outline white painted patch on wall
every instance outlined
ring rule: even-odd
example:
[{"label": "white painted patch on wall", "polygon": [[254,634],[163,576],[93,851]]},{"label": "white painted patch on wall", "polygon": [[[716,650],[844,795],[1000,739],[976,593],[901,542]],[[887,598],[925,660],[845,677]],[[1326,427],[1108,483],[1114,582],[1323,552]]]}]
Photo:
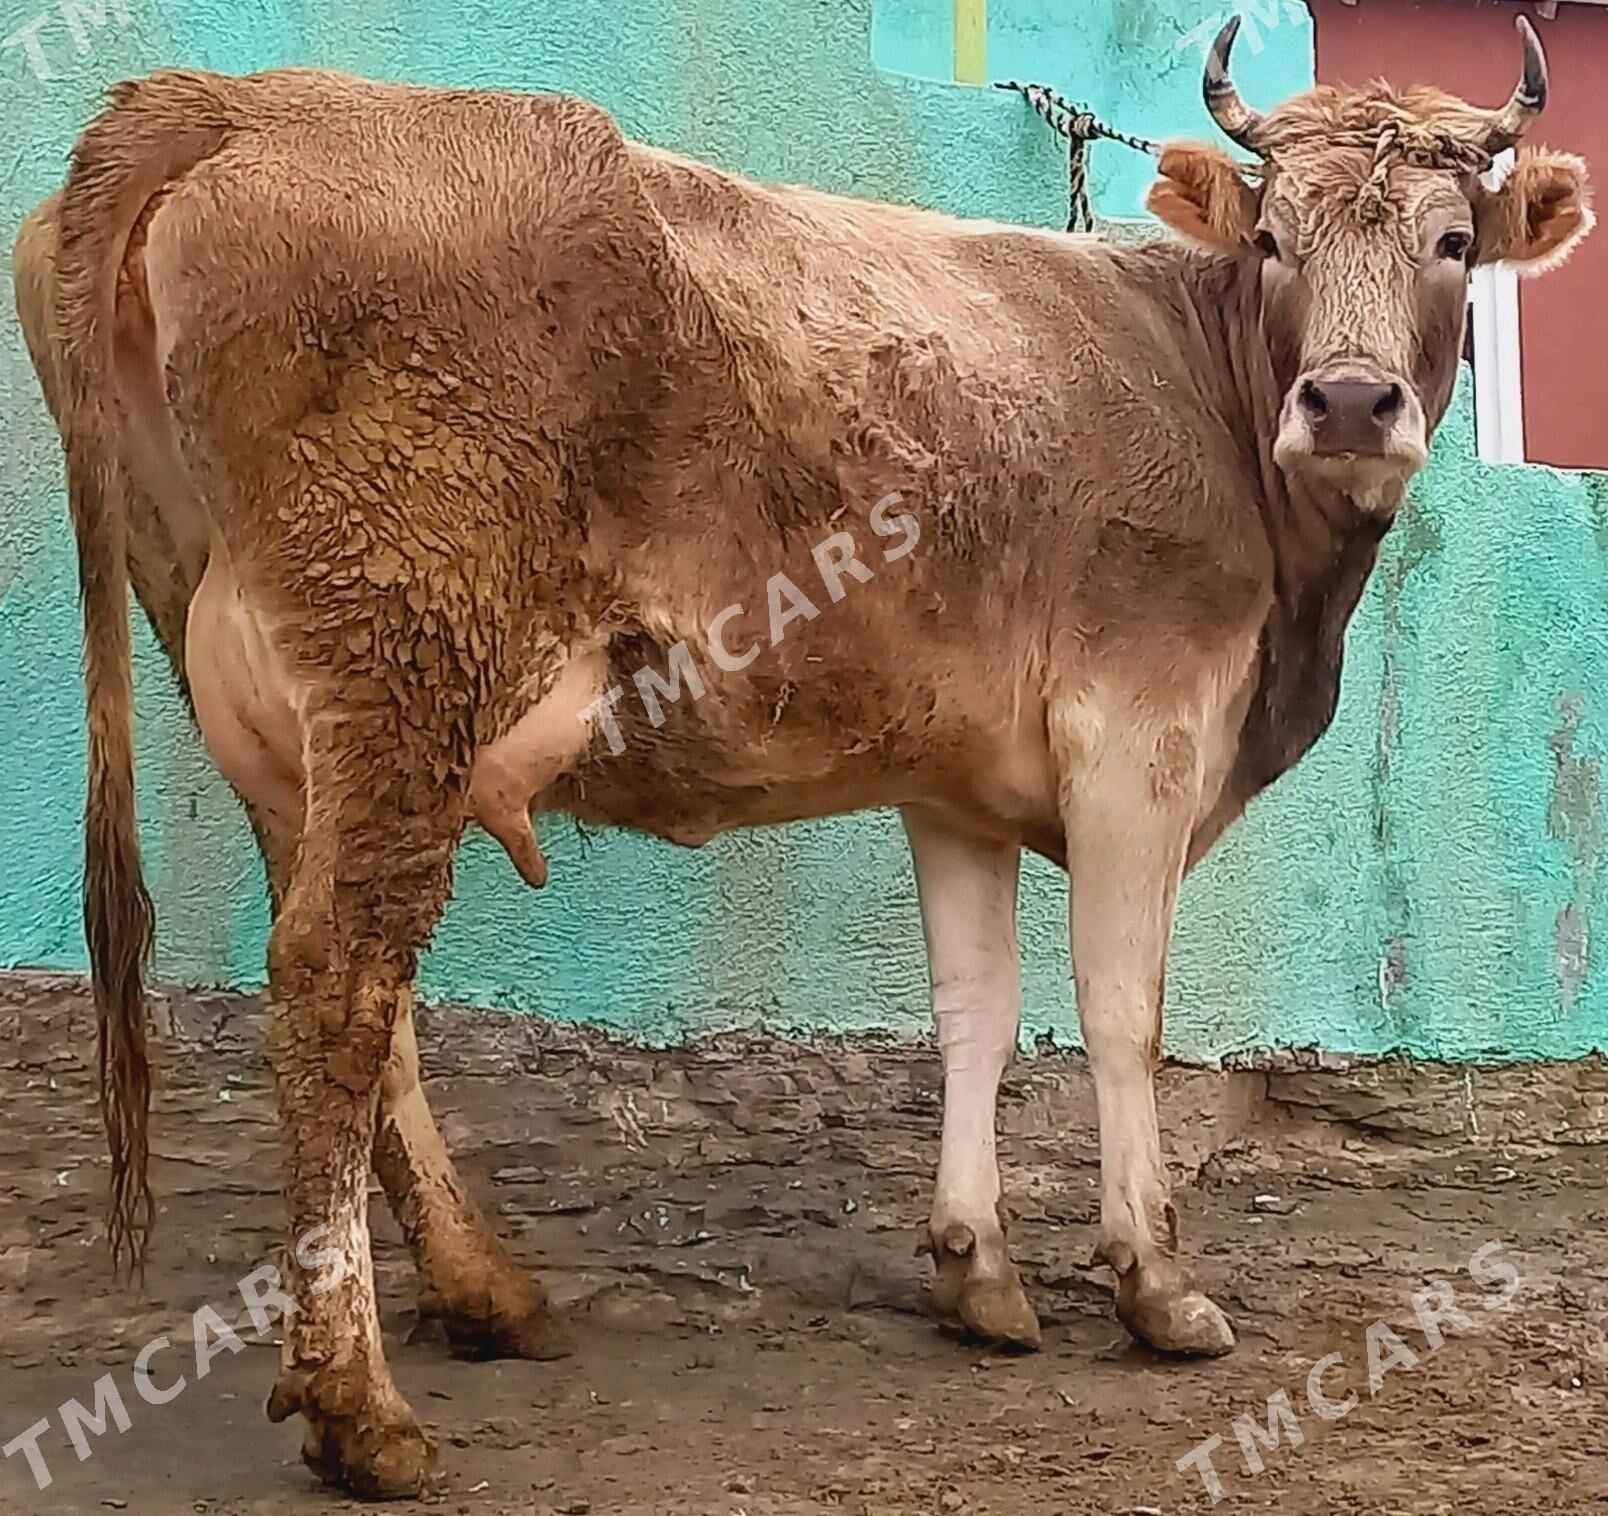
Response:
[{"label": "white painted patch on wall", "polygon": [[[1469,311],[1473,342],[1477,455],[1482,462],[1494,464],[1523,464],[1525,460],[1522,377],[1522,353],[1517,272],[1506,264],[1494,264],[1475,269],[1470,282]],[[1513,165],[1515,155],[1511,149],[1499,154],[1481,181],[1490,190],[1498,189]]]}]

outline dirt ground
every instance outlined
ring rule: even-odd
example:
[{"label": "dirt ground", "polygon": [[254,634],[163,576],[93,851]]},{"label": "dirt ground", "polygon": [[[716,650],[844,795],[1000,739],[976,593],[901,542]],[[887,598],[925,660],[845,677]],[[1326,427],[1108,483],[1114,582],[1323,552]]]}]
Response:
[{"label": "dirt ground", "polygon": [[[1214,1363],[1172,1363],[1130,1344],[1109,1310],[1109,1275],[1090,1264],[1098,1192],[1092,1093],[1080,1059],[1045,1047],[1009,1078],[1002,1144],[1016,1255],[1047,1330],[1041,1354],[1005,1357],[944,1335],[923,1314],[924,1261],[912,1253],[936,1161],[939,1084],[930,1047],[888,1040],[727,1037],[665,1052],[518,1017],[436,1010],[422,1020],[432,1100],[465,1174],[569,1313],[578,1351],[565,1362],[464,1364],[414,1327],[412,1269],[382,1202],[373,1207],[387,1343],[399,1385],[442,1442],[447,1476],[429,1505],[465,1516],[799,1516],[803,1513],[1163,1516],[1213,1509],[1199,1473],[1176,1462],[1216,1432],[1223,1510],[1333,1516],[1608,1511],[1608,1076],[1602,1063],[1499,1071],[1327,1066],[1165,1074],[1163,1114],[1187,1237],[1206,1285],[1237,1323],[1240,1348]],[[0,1463],[0,1512],[302,1516],[357,1508],[318,1487],[298,1461],[299,1431],[262,1417],[276,1358],[269,1338],[219,1357],[171,1403],[152,1407],[133,1394],[130,1363],[143,1344],[165,1333],[175,1346],[152,1364],[158,1384],[184,1365],[192,1311],[208,1303],[250,1335],[235,1282],[278,1251],[275,1132],[258,1004],[226,995],[174,996],[157,1002],[161,1083],[153,1131],[160,1207],[152,1268],[142,1293],[113,1288],[98,1239],[104,1163],[92,1090],[92,1024],[78,984],[11,974],[0,988],[0,1442],[49,1417],[40,1445],[54,1482],[38,1492],[20,1452]],[[112,1370],[131,1424],[92,1441],[89,1461],[77,1460],[55,1409]],[[1305,1441],[1262,1453],[1263,1471],[1250,1477],[1231,1424],[1285,1388]],[[1411,1296],[1439,1278],[1471,1322],[1432,1351]],[[1483,1243],[1500,1242],[1521,1283],[1505,1307],[1466,1268]],[[1417,1361],[1392,1366],[1370,1396],[1366,1330],[1388,1322]],[[1357,1408],[1333,1421],[1316,1416],[1304,1390],[1312,1364],[1337,1352],[1321,1386],[1331,1404],[1358,1390]]]}]

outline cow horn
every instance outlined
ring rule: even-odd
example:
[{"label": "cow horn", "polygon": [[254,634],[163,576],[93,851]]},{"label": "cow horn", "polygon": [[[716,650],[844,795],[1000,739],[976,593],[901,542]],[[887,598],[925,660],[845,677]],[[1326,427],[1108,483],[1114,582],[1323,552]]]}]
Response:
[{"label": "cow horn", "polygon": [[1255,138],[1263,117],[1244,102],[1230,79],[1228,66],[1229,54],[1241,24],[1241,16],[1234,14],[1219,33],[1207,56],[1203,84],[1203,93],[1206,106],[1219,128],[1235,142],[1253,152],[1258,151]]},{"label": "cow horn", "polygon": [[1522,76],[1509,101],[1501,110],[1492,113],[1490,127],[1485,145],[1487,151],[1494,155],[1516,145],[1545,105],[1548,92],[1548,76],[1545,55],[1537,33],[1527,17],[1520,15],[1516,22],[1524,45],[1524,63]]}]

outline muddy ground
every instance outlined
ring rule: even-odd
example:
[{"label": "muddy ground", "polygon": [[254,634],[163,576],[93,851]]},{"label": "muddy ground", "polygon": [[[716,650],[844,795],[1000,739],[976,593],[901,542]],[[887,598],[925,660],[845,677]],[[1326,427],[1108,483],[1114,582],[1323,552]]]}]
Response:
[{"label": "muddy ground", "polygon": [[[578,1352],[562,1363],[461,1364],[414,1324],[411,1266],[376,1195],[377,1260],[388,1344],[399,1385],[443,1443],[447,1477],[430,1507],[467,1516],[725,1516],[1174,1513],[1212,1509],[1200,1476],[1175,1464],[1214,1432],[1226,1497],[1218,1509],[1322,1515],[1608,1511],[1608,1072],[1601,1064],[1465,1073],[1401,1066],[1166,1073],[1163,1115],[1187,1234],[1205,1282],[1239,1326],[1240,1348],[1220,1362],[1173,1364],[1130,1344],[1109,1310],[1107,1273],[1090,1265],[1097,1196],[1092,1090],[1077,1057],[1043,1048],[1012,1073],[1002,1119],[1015,1253],[1047,1328],[1041,1354],[1006,1358],[943,1335],[923,1314],[924,1261],[912,1254],[937,1155],[936,1056],[924,1045],[866,1039],[792,1042],[735,1036],[665,1052],[524,1018],[439,1010],[422,1023],[432,1100],[465,1173],[570,1314]],[[278,1250],[275,1133],[257,1004],[217,994],[158,1002],[160,1089],[154,1129],[160,1220],[144,1292],[113,1288],[98,1239],[104,1164],[91,1086],[92,1026],[77,984],[0,975],[0,1442],[49,1417],[40,1445],[54,1483],[38,1492],[20,1453],[0,1463],[0,1512],[287,1516],[357,1509],[316,1486],[298,1460],[299,1433],[261,1415],[276,1356],[267,1339],[228,1355],[166,1406],[133,1395],[132,1356],[155,1335],[187,1340],[192,1312],[208,1303],[249,1333],[234,1282]],[[109,1369],[124,1390],[131,1429],[94,1440],[80,1464],[55,1411]],[[1249,1478],[1230,1423],[1286,1388],[1306,1441],[1265,1453],[1262,1473]],[[1410,1300],[1430,1280],[1448,1280],[1473,1326],[1432,1352]],[[1493,1311],[1465,1264],[1488,1241],[1500,1242],[1522,1277],[1517,1297]],[[1377,1319],[1392,1325],[1418,1361],[1391,1367],[1371,1397],[1365,1331]],[[1321,1384],[1331,1403],[1360,1390],[1357,1408],[1332,1422],[1315,1416],[1304,1389],[1310,1367],[1330,1352],[1342,1355]]]}]

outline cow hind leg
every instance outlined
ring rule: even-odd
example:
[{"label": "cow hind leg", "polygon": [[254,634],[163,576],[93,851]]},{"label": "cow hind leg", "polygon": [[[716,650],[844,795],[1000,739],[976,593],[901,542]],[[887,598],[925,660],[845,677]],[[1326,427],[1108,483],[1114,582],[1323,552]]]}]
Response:
[{"label": "cow hind leg", "polygon": [[[455,1352],[470,1358],[556,1358],[568,1352],[566,1336],[553,1320],[543,1287],[510,1258],[454,1169],[420,1084],[417,1044],[410,1005],[403,1008],[382,1087],[373,1163],[410,1245],[419,1272],[421,1318],[439,1318]],[[469,811],[504,845],[522,876],[532,885],[544,882],[547,868],[531,826],[530,805],[584,750],[586,725],[578,718],[603,690],[605,665],[597,653],[572,657],[537,700],[502,738],[477,751],[469,782]]]},{"label": "cow hind leg", "polygon": [[[429,1109],[420,1080],[410,994],[404,991],[379,1096],[372,1163],[409,1244],[421,1280],[420,1315],[440,1318],[454,1350],[466,1356],[548,1358],[563,1352],[563,1339],[550,1318],[543,1289],[508,1257],[458,1176]],[[287,895],[303,826],[303,777],[285,760],[295,747],[256,726],[274,726],[273,705],[260,699],[260,691],[272,687],[278,664],[270,662],[257,682],[258,704],[243,704],[227,672],[249,659],[251,644],[229,615],[238,593],[221,557],[209,565],[186,616],[186,669],[198,719],[216,761],[245,804],[265,865],[275,915]],[[293,721],[287,704],[281,721]]]},{"label": "cow hind leg", "polygon": [[[381,1085],[371,1163],[391,1210],[403,1232],[419,1276],[419,1319],[439,1320],[455,1355],[478,1360],[506,1358],[553,1359],[569,1352],[567,1336],[553,1318],[543,1286],[511,1258],[460,1177],[430,1109],[421,1076],[411,990],[403,990]],[[276,914],[288,884],[289,868],[276,829],[251,815],[264,858]]]},{"label": "cow hind leg", "polygon": [[1189,1283],[1178,1256],[1177,1219],[1161,1149],[1155,1095],[1167,950],[1175,901],[1202,790],[1198,723],[1158,721],[1153,710],[1136,707],[1122,719],[1081,717],[1076,705],[1058,710],[1052,729],[1059,750],[1070,877],[1072,952],[1079,1014],[1096,1093],[1102,1174],[1100,1257],[1117,1273],[1117,1313],[1132,1334],[1159,1350],[1191,1355],[1216,1355],[1233,1347],[1234,1336],[1224,1313]]},{"label": "cow hind leg", "polygon": [[944,1105],[939,1167],[926,1245],[935,1262],[932,1302],[939,1314],[985,1340],[1032,1350],[1040,1345],[1040,1328],[1009,1257],[995,1138],[996,1102],[1001,1076],[1015,1055],[1020,1007],[1016,914],[1019,849],[1015,844],[979,840],[958,832],[933,812],[912,807],[903,813],[914,860],[929,959],[933,1011],[943,1065]]},{"label": "cow hind leg", "polygon": [[420,1078],[411,995],[404,995],[382,1084],[372,1162],[414,1258],[420,1281],[420,1319],[439,1319],[455,1354],[474,1359],[510,1358],[553,1359],[569,1352],[566,1336],[552,1316],[543,1286],[510,1257],[457,1173],[430,1110]]},{"label": "cow hind leg", "polygon": [[396,1388],[384,1356],[375,1300],[366,1193],[382,1087],[395,1033],[404,1016],[416,963],[449,893],[452,855],[464,823],[465,764],[442,762],[390,711],[366,711],[351,703],[309,716],[306,824],[270,940],[269,977],[274,1014],[272,1054],[286,1153],[286,1195],[291,1221],[291,1301],[284,1325],[282,1369],[267,1410],[276,1422],[298,1412],[307,1419],[304,1458],[325,1480],[370,1497],[415,1496],[429,1484],[436,1450]]}]

